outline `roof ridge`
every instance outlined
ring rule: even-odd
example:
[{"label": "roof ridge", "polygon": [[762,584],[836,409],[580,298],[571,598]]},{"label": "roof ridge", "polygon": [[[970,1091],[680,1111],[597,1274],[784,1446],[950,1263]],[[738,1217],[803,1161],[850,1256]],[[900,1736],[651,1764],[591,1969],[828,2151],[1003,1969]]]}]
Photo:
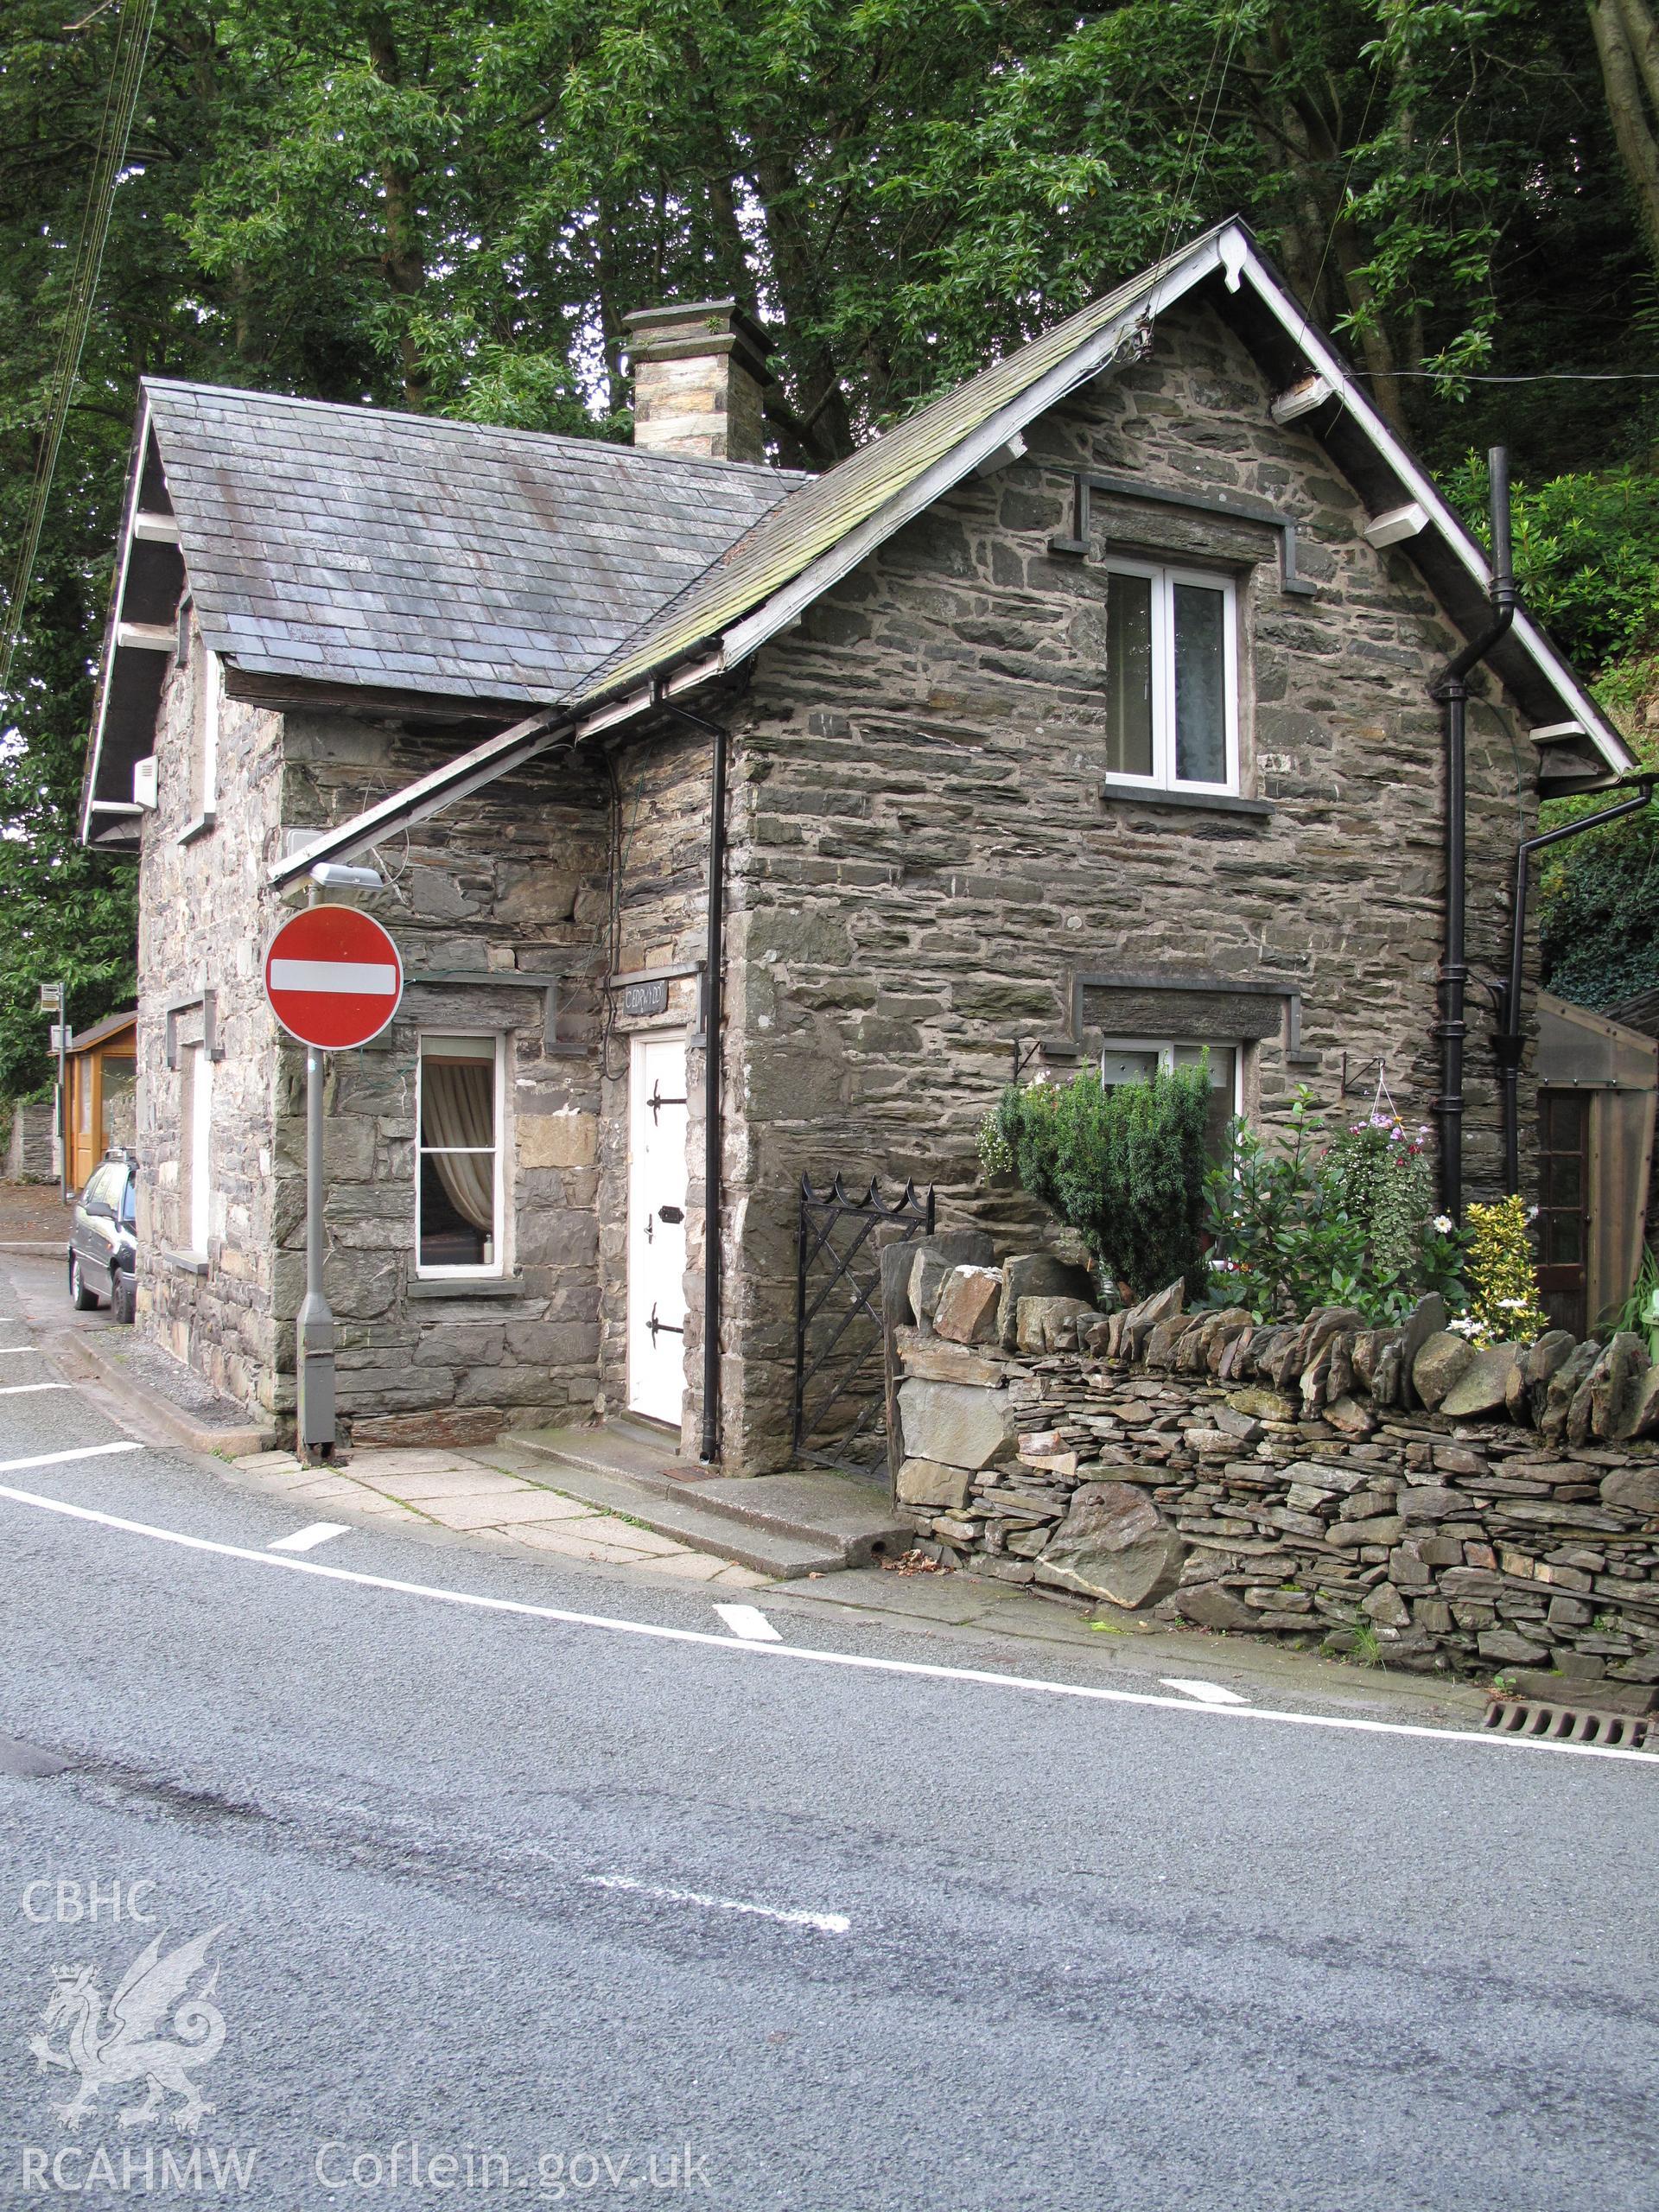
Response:
[{"label": "roof ridge", "polygon": [[139,379],[145,394],[170,393],[206,394],[218,399],[283,407],[357,419],[378,419],[423,429],[521,441],[537,448],[556,448],[575,453],[622,456],[660,468],[684,468],[738,474],[746,478],[799,484],[812,480],[812,472],[781,469],[766,462],[755,463],[686,454],[655,453],[612,439],[474,422],[467,418],[264,391],[261,389],[146,375]]}]

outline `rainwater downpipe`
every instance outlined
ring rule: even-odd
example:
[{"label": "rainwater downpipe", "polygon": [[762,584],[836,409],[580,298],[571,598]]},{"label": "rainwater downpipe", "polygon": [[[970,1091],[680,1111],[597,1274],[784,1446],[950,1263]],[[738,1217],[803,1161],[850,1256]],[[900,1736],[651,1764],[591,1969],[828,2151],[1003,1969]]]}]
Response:
[{"label": "rainwater downpipe", "polygon": [[665,698],[658,699],[664,711],[709,736],[712,747],[704,995],[704,1288],[702,1332],[702,1393],[700,1460],[710,1464],[718,1458],[719,1439],[721,1179],[722,1140],[721,1069],[722,1007],[723,919],[726,842],[726,787],[729,734],[726,728]]},{"label": "rainwater downpipe", "polygon": [[1620,803],[1518,842],[1513,889],[1509,975],[1500,999],[1501,1025],[1492,1042],[1499,1069],[1504,1159],[1504,1191],[1514,1195],[1520,1188],[1518,1087],[1520,1065],[1524,1049],[1521,1015],[1522,995],[1529,862],[1534,853],[1646,808],[1659,775],[1647,774],[1629,780],[1636,788],[1634,796]]},{"label": "rainwater downpipe", "polygon": [[1465,995],[1468,970],[1465,955],[1465,732],[1468,675],[1509,630],[1516,611],[1516,595],[1512,573],[1507,448],[1498,446],[1488,452],[1491,524],[1491,622],[1451,660],[1430,687],[1430,694],[1445,708],[1445,893],[1444,948],[1439,978],[1440,1017],[1434,1027],[1440,1042],[1440,1090],[1433,1108],[1440,1127],[1440,1191],[1443,1211],[1456,1219],[1462,1206],[1462,1128]]}]

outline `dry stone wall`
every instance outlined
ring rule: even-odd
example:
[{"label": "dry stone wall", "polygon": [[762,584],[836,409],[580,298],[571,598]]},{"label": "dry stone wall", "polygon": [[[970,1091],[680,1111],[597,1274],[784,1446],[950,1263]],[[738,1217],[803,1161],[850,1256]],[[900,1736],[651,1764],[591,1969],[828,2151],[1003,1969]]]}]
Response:
[{"label": "dry stone wall", "polygon": [[1637,1337],[1580,1344],[1556,1331],[1531,1345],[1474,1352],[1429,1299],[1400,1328],[1366,1330],[1350,1309],[1324,1308],[1294,1327],[1257,1327],[1244,1313],[1183,1312],[1179,1286],[1138,1307],[1103,1317],[1052,1291],[1019,1296],[1025,1256],[1004,1265],[1001,1296],[988,1297],[982,1268],[954,1270],[888,1341],[899,1423],[893,1453],[897,1503],[920,1539],[956,1566],[1065,1599],[1202,1626],[1310,1639],[1414,1669],[1516,1675],[1522,1688],[1647,1710],[1659,1678],[1659,1370]]}]

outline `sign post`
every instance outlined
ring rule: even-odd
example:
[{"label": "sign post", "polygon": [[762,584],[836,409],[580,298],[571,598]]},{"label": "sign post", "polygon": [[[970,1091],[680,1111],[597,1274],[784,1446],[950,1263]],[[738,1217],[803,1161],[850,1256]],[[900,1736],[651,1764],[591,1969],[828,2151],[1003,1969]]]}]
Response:
[{"label": "sign post", "polygon": [[393,940],[379,923],[353,907],[315,904],[293,917],[279,929],[267,950],[264,969],[267,998],[281,1026],[307,1047],[307,1143],[306,1293],[296,1319],[298,1361],[298,1442],[302,1458],[326,1459],[335,1447],[335,1328],[324,1291],[323,1158],[324,1052],[364,1046],[385,1027],[396,1014],[404,987],[401,962]]},{"label": "sign post", "polygon": [[65,984],[60,981],[40,985],[40,1011],[55,1013],[58,1018],[52,1029],[51,1046],[55,1050],[58,1062],[56,1122],[60,1155],[60,1196],[67,1200],[69,1195],[69,1138],[66,1060],[67,1033]]}]

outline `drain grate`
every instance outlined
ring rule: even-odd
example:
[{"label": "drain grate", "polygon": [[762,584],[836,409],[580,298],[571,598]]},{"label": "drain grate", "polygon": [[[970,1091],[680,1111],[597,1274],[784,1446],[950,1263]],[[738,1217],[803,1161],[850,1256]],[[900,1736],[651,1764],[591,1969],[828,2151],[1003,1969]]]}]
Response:
[{"label": "drain grate", "polygon": [[1655,1724],[1649,1718],[1605,1711],[1582,1710],[1546,1701],[1495,1698],[1489,1705],[1482,1724],[1485,1728],[1512,1735],[1659,1752],[1659,1742],[1650,1735]]}]

